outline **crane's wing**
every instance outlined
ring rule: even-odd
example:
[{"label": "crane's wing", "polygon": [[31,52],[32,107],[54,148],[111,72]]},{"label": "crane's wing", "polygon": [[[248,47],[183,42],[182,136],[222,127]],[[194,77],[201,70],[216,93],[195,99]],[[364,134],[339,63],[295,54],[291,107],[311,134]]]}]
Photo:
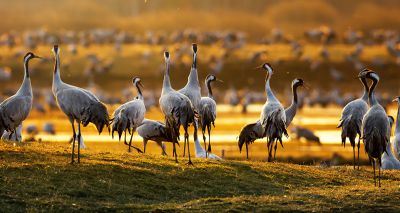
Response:
[{"label": "crane's wing", "polygon": [[264,130],[260,122],[258,120],[257,122],[246,125],[241,131],[239,135],[239,139],[238,144],[240,152],[241,151],[243,144],[248,143],[246,144],[250,144],[252,143],[256,140],[264,137]]},{"label": "crane's wing", "polygon": [[0,107],[2,115],[3,122],[7,128],[14,128],[16,127],[28,116],[32,106],[32,99],[26,96],[12,96],[1,104]]}]

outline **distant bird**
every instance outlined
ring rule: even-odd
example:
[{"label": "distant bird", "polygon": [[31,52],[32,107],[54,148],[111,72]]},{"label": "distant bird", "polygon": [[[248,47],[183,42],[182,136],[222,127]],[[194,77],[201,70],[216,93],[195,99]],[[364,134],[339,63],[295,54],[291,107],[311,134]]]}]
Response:
[{"label": "distant bird", "polygon": [[55,127],[53,123],[50,123],[48,122],[44,124],[43,127],[43,131],[48,134],[55,135],[56,133]]},{"label": "distant bird", "polygon": [[[109,130],[109,117],[106,106],[95,96],[90,92],[84,89],[64,83],[61,79],[60,74],[60,58],[58,45],[54,45],[52,50],[55,57],[55,65],[53,77],[52,90],[59,108],[66,114],[72,126],[73,138],[73,143],[71,159],[71,163],[74,163],[74,151],[76,138],[78,138],[78,163],[80,163],[80,144],[81,132],[80,127],[81,123],[85,128],[90,123],[94,123],[100,135],[105,125]],[[76,134],[75,127],[75,120],[78,125],[78,134]]]},{"label": "distant bird", "polygon": [[[393,154],[391,148],[391,143],[389,140],[388,143],[386,147],[386,152],[383,153],[382,158],[382,163],[381,168],[384,170],[400,170],[400,162]],[[390,127],[391,129],[394,122],[394,118],[392,116],[388,116],[390,124]]]},{"label": "distant bird", "polygon": [[16,130],[15,133],[11,134],[12,133],[8,131],[4,131],[1,137],[1,140],[17,142],[22,142],[22,125],[19,125]]},{"label": "distant bird", "polygon": [[260,119],[261,124],[264,130],[264,134],[267,138],[268,154],[268,161],[271,162],[272,160],[272,147],[275,142],[275,152],[276,152],[278,140],[282,147],[282,135],[288,136],[286,128],[286,115],[283,107],[279,101],[274,95],[271,89],[270,84],[270,80],[272,76],[273,72],[272,66],[268,63],[264,63],[260,68],[261,68],[267,72],[266,79],[265,87],[267,98],[267,100],[263,107],[261,114]]},{"label": "distant bird", "polygon": [[218,80],[214,75],[208,75],[205,80],[205,84],[208,90],[208,96],[206,97],[201,97],[201,99],[199,105],[199,114],[202,131],[203,138],[205,150],[206,148],[206,139],[205,132],[207,129],[208,137],[208,147],[207,151],[212,153],[210,138],[211,127],[214,126],[215,128],[214,122],[215,122],[217,110],[216,109],[217,106],[213,96],[211,85],[212,82]]},{"label": "distant bird", "polygon": [[[189,141],[188,128],[190,124],[194,122],[195,116],[194,108],[189,98],[181,93],[178,92],[172,88],[169,75],[169,62],[170,64],[169,52],[166,51],[164,54],[166,67],[164,75],[163,85],[159,103],[161,110],[165,116],[166,124],[167,129],[170,131],[174,142],[173,145],[173,153],[175,156],[175,161],[178,162],[175,144],[179,138],[179,129],[181,125],[183,126],[185,133],[184,137],[185,141]],[[189,160],[188,164],[192,164],[190,154],[190,150],[188,145],[188,152]]]},{"label": "distant bird", "polygon": [[374,170],[374,181],[376,187],[376,181],[375,168],[376,160],[378,161],[379,175],[379,188],[380,186],[380,175],[381,159],[383,152],[386,152],[386,147],[390,137],[390,130],[389,121],[386,113],[384,109],[378,102],[374,94],[374,90],[379,81],[379,77],[377,73],[367,69],[359,74],[359,78],[365,77],[372,80],[372,84],[369,89],[369,98],[370,108],[364,116],[362,122],[362,138],[364,143],[365,149],[369,157],[372,162]]},{"label": "distant bird", "polygon": [[309,129],[302,127],[297,126],[297,127],[292,128],[291,131],[292,132],[296,134],[296,139],[299,140],[302,138],[306,139],[309,142],[316,142],[317,144],[321,144],[320,139],[317,135],[316,135]]},{"label": "distant bird", "polygon": [[398,160],[399,158],[400,160],[400,95],[393,100],[393,102],[397,102],[398,106],[397,114],[396,119],[396,125],[394,135],[395,136],[394,141],[394,153]]},{"label": "distant bird", "polygon": [[28,52],[24,57],[24,78],[22,83],[19,89],[16,94],[10,97],[3,101],[0,105],[0,133],[3,133],[5,130],[11,133],[10,137],[11,139],[12,134],[16,132],[16,128],[21,125],[21,124],[27,117],[31,111],[33,102],[32,91],[30,75],[28,65],[29,67],[29,61],[34,58],[41,58],[37,56],[30,52]]},{"label": "distant bird", "polygon": [[[192,104],[196,112],[199,112],[199,105],[201,97],[201,89],[199,84],[197,66],[197,44],[192,44],[193,58],[190,74],[189,73],[187,84],[181,89],[178,92],[188,97]],[[184,144],[184,154],[183,154],[185,157],[186,145],[186,141]],[[197,120],[194,121],[197,122]]]},{"label": "distant bird", "polygon": [[144,119],[142,123],[137,129],[138,134],[143,138],[143,142],[144,148],[143,152],[146,153],[146,149],[147,143],[150,140],[155,141],[157,144],[162,150],[162,155],[167,155],[166,151],[165,150],[165,144],[162,142],[173,142],[173,140],[172,136],[166,127],[164,123],[157,121],[148,119]]},{"label": "distant bird", "polygon": [[[246,144],[246,157],[248,160],[248,145],[252,143],[256,140],[265,137],[265,130],[262,126],[260,120],[257,121],[257,122],[246,125],[240,132],[238,144],[240,152],[241,152],[243,144]],[[286,127],[288,127],[297,113],[298,103],[298,97],[297,90],[300,86],[304,86],[305,82],[301,79],[297,78],[292,81],[291,87],[292,89],[292,100],[291,105],[287,108],[285,110],[286,121],[285,122]]]},{"label": "distant bird", "polygon": [[[197,131],[198,129],[196,126],[194,129],[194,138],[195,150],[195,154],[196,158],[206,158],[214,160],[222,160],[222,158],[212,153],[205,150],[201,145],[198,139]],[[197,125],[196,123],[193,125]]]},{"label": "distant bird", "polygon": [[343,109],[339,124],[336,128],[342,128],[341,136],[342,140],[342,145],[345,146],[346,138],[349,138],[350,143],[353,148],[353,168],[355,169],[356,160],[355,153],[355,140],[358,134],[359,138],[357,146],[357,151],[358,155],[357,159],[358,169],[359,167],[359,152],[361,136],[361,130],[362,120],[365,114],[368,110],[368,94],[369,90],[367,81],[365,77],[361,77],[360,80],[364,87],[364,92],[362,97],[358,99],[352,101],[347,104]]},{"label": "distant bird", "polygon": [[[128,102],[122,105],[115,110],[113,114],[112,123],[112,137],[114,137],[114,132],[117,131],[119,136],[119,141],[123,132],[125,132],[124,143],[129,146],[128,150],[130,153],[131,147],[135,149],[140,153],[143,153],[140,149],[136,147],[131,145],[132,141],[133,134],[143,121],[146,110],[143,97],[142,92],[140,87],[143,87],[141,83],[141,79],[137,77],[132,78],[133,85],[137,88],[138,96],[133,100]],[[126,133],[127,129],[131,135],[129,145],[126,140]]]}]

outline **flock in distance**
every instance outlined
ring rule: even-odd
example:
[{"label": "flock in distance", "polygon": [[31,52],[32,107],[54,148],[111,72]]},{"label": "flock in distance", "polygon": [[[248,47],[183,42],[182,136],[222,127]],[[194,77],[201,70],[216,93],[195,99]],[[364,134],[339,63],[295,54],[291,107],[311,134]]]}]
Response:
[{"label": "flock in distance", "polygon": [[[183,130],[184,146],[183,156],[188,156],[188,164],[192,165],[189,138],[189,127],[194,126],[193,136],[196,153],[196,157],[220,160],[221,158],[212,153],[211,138],[211,131],[216,119],[217,105],[212,93],[212,83],[219,80],[215,75],[208,75],[204,81],[208,92],[207,96],[202,97],[197,68],[197,44],[192,44],[193,61],[187,83],[182,89],[176,90],[172,86],[170,78],[170,55],[169,51],[164,51],[165,65],[164,76],[159,104],[165,118],[164,122],[152,120],[145,118],[146,109],[142,92],[144,88],[139,77],[133,77],[132,82],[138,94],[134,99],[121,105],[110,116],[106,106],[90,91],[63,82],[60,75],[60,50],[57,44],[52,49],[55,63],[53,75],[52,92],[60,109],[68,118],[71,124],[73,136],[71,159],[71,163],[75,163],[75,143],[77,143],[77,162],[80,163],[80,153],[82,141],[81,126],[85,127],[90,123],[94,124],[99,134],[107,127],[113,138],[116,131],[120,140],[124,135],[124,143],[128,146],[128,150],[134,149],[138,152],[146,152],[146,145],[149,140],[155,141],[162,148],[162,154],[166,156],[165,142],[171,142],[173,147],[173,156],[178,163],[176,144],[179,146],[181,126]],[[374,91],[379,82],[379,75],[371,70],[365,69],[360,72],[358,76],[364,87],[364,96],[350,102],[344,107],[338,127],[342,129],[341,139],[344,146],[348,138],[353,149],[354,163],[354,170],[356,165],[356,146],[358,151],[357,155],[359,160],[360,141],[363,140],[365,149],[374,170],[374,180],[376,186],[376,163],[378,167],[378,183],[380,187],[380,179],[381,167],[385,169],[400,169],[400,162],[396,159],[391,150],[390,136],[394,118],[387,115],[386,111],[379,103]],[[270,83],[274,70],[268,62],[256,68],[266,73],[265,87],[266,95],[266,101],[262,109],[259,120],[243,127],[238,138],[238,145],[241,152],[244,144],[248,159],[248,146],[258,139],[267,138],[268,162],[274,161],[279,143],[283,147],[282,136],[288,137],[287,128],[295,117],[298,106],[298,98],[297,91],[299,87],[306,87],[305,82],[299,78],[294,79],[291,84],[292,92],[292,104],[285,109],[272,91]],[[9,138],[17,134],[17,129],[28,116],[31,110],[33,98],[29,69],[29,60],[41,57],[29,52],[24,57],[24,78],[19,90],[0,104],[0,133],[7,132]],[[132,145],[132,138],[136,130],[143,139],[144,151]],[[394,150],[397,155],[400,139],[400,126],[397,122],[395,133]],[[199,126],[203,137],[204,149],[199,141],[198,131]],[[400,103],[400,97],[396,97],[393,101]],[[399,122],[399,112],[396,120]],[[358,143],[355,142],[358,135]]]}]

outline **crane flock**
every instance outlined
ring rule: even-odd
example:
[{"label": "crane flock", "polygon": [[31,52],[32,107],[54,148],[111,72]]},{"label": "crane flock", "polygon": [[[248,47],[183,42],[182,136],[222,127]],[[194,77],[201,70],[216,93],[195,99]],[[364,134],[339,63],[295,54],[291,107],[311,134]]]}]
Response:
[{"label": "crane flock", "polygon": [[[182,89],[176,90],[172,87],[170,75],[170,52],[164,51],[165,66],[161,94],[159,101],[160,108],[165,118],[165,122],[145,119],[146,108],[142,91],[144,88],[139,77],[133,77],[132,82],[137,91],[137,96],[117,108],[110,119],[107,108],[93,93],[85,89],[64,83],[61,79],[60,60],[60,48],[56,44],[52,49],[54,56],[54,67],[52,85],[52,91],[59,109],[68,117],[72,127],[72,142],[71,163],[75,163],[75,142],[78,142],[77,162],[80,163],[80,151],[83,140],[81,132],[81,124],[84,128],[90,123],[94,124],[100,135],[105,126],[114,138],[114,132],[118,133],[119,141],[124,133],[124,142],[128,147],[128,152],[133,148],[143,154],[141,149],[132,145],[132,138],[136,130],[143,139],[144,152],[146,152],[146,145],[149,140],[155,141],[162,150],[162,154],[166,156],[165,142],[172,143],[174,160],[178,162],[176,146],[180,139],[180,127],[184,129],[184,154],[185,158],[187,147],[188,164],[192,166],[189,138],[189,126],[194,125],[193,137],[196,157],[217,160],[222,160],[219,156],[212,153],[211,142],[211,129],[216,120],[217,106],[211,86],[212,81],[221,81],[214,75],[208,75],[204,81],[208,92],[207,96],[201,98],[201,89],[198,76],[197,63],[198,46],[193,43],[192,48],[192,63],[187,83]],[[381,169],[400,169],[400,162],[396,159],[400,153],[400,97],[396,97],[392,102],[397,102],[399,107],[396,119],[395,136],[393,143],[394,153],[391,149],[392,143],[390,142],[391,128],[394,123],[394,118],[388,115],[375,96],[375,89],[379,82],[379,75],[372,70],[364,69],[357,75],[364,88],[363,96],[348,103],[343,109],[338,127],[341,131],[342,144],[345,145],[347,137],[353,149],[353,166],[356,170],[356,139],[358,135],[357,153],[357,164],[359,170],[359,157],[360,141],[363,140],[366,152],[373,167],[375,185],[381,186],[380,181]],[[270,84],[274,71],[270,63],[265,63],[256,68],[264,71],[266,75],[265,85],[266,99],[258,120],[243,127],[238,138],[239,151],[245,144],[247,160],[249,155],[248,146],[256,140],[266,138],[268,162],[275,161],[278,142],[283,148],[282,136],[288,137],[288,128],[296,114],[298,106],[298,98],[297,89],[303,86],[307,88],[305,82],[299,78],[294,79],[291,84],[292,94],[292,101],[290,106],[285,109],[274,94]],[[0,133],[7,132],[2,135],[2,139],[9,140],[13,138],[20,141],[22,123],[28,116],[32,108],[33,95],[28,64],[32,58],[42,58],[28,51],[24,58],[24,78],[19,90],[13,95],[0,104]],[[198,137],[198,126],[202,129],[204,148],[200,144]],[[378,184],[376,180],[376,166],[378,166]],[[129,144],[126,137],[127,131],[130,136]],[[208,135],[208,147],[207,142],[206,131]],[[368,80],[372,82],[369,87]]]}]

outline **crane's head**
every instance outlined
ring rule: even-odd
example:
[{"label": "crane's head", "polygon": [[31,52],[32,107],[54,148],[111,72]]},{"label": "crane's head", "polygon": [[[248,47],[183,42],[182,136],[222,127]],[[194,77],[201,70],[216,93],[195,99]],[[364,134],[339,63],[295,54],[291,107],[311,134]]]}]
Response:
[{"label": "crane's head", "polygon": [[273,69],[271,65],[272,64],[266,63],[265,63],[260,66],[255,68],[260,69],[261,69],[268,72],[268,75],[272,75],[273,73]]},{"label": "crane's head", "polygon": [[165,51],[164,53],[164,57],[166,62],[169,62],[170,55],[168,51]]},{"label": "crane's head", "polygon": [[358,78],[362,79],[363,78],[368,78],[374,80],[379,80],[379,77],[377,73],[369,69],[365,69],[359,73]]},{"label": "crane's head", "polygon": [[35,58],[39,58],[42,59],[42,57],[40,57],[31,52],[28,52],[24,57],[24,61],[26,62],[30,60],[31,59]]},{"label": "crane's head", "polygon": [[60,54],[59,53],[59,46],[58,45],[54,45],[52,49],[52,52],[56,55]]},{"label": "crane's head", "polygon": [[224,82],[222,80],[218,79],[217,78],[215,75],[209,74],[208,76],[207,74],[206,81],[207,82],[211,81],[215,81]]},{"label": "crane's head", "polygon": [[192,49],[193,53],[197,54],[197,44],[195,43],[192,44]]},{"label": "crane's head", "polygon": [[143,89],[144,87],[141,82],[141,79],[138,77],[134,77],[132,80],[133,84],[136,86],[141,86]]}]

